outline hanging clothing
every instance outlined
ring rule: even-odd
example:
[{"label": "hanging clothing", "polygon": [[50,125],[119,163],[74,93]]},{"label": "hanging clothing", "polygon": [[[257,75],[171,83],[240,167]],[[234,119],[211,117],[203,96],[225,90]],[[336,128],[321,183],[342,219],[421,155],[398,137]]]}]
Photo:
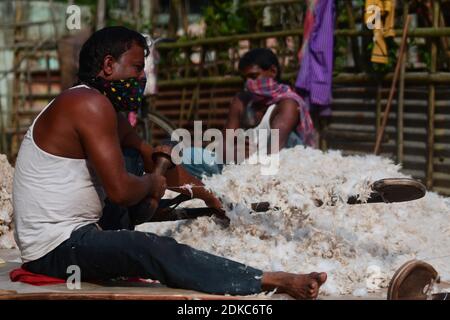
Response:
[{"label": "hanging clothing", "polygon": [[308,47],[309,42],[313,28],[315,19],[314,15],[315,7],[319,0],[308,0],[307,10],[305,14],[303,33],[303,41],[302,46],[299,52],[298,57],[299,63],[301,63],[306,50]]},{"label": "hanging clothing", "polygon": [[[372,52],[371,61],[375,63],[386,64],[388,63],[388,49],[384,38],[395,36],[394,26],[395,16],[395,0],[366,0],[365,7],[365,13],[364,22],[372,22],[374,25],[374,35],[373,39],[374,43]],[[378,24],[376,18],[374,8],[379,8],[380,12],[380,20]],[[373,16],[375,17],[375,21],[371,21]]]},{"label": "hanging clothing", "polygon": [[298,56],[299,58],[300,67],[295,86],[300,94],[310,102],[310,112],[317,108],[321,115],[331,115],[332,83],[333,61],[334,35],[334,28],[336,12],[334,0],[309,0],[304,25],[304,29],[303,44]]}]

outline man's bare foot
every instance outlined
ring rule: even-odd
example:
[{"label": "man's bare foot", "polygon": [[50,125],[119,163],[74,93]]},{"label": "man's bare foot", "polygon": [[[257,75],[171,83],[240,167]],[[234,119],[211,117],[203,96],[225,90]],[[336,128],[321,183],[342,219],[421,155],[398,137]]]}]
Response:
[{"label": "man's bare foot", "polygon": [[320,286],[327,280],[327,274],[314,272],[309,274],[297,274],[282,272],[267,272],[263,274],[262,285],[263,290],[272,290],[276,288],[278,293],[286,293],[296,299],[315,299],[318,295]]}]

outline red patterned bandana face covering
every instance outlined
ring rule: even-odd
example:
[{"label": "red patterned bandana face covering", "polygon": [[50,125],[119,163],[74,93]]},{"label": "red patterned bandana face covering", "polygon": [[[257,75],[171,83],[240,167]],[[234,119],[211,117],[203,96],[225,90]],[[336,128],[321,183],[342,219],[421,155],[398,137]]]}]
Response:
[{"label": "red patterned bandana face covering", "polygon": [[136,111],[140,108],[143,101],[145,85],[146,85],[146,79],[130,78],[122,80],[107,80],[101,77],[97,77],[88,82],[88,84],[95,88],[108,97],[117,112],[131,112]]}]

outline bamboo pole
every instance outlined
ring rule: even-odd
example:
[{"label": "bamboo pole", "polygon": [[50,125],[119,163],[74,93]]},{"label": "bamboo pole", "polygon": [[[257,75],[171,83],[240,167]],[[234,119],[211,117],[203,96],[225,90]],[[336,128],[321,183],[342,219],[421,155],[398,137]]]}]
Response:
[{"label": "bamboo pole", "polygon": [[[358,39],[354,37],[351,37],[351,42],[353,58],[356,70],[361,70],[361,66],[360,55],[359,50]],[[352,30],[357,30],[353,13],[353,8],[352,1],[350,0],[346,0],[345,2],[347,11],[349,28]]]},{"label": "bamboo pole", "polygon": [[[447,84],[450,82],[450,73],[446,72],[437,72],[432,74],[425,72],[406,72],[405,77],[405,81],[411,83],[424,84],[424,83]],[[340,84],[355,83],[353,82],[364,83],[377,83],[378,81],[385,82],[391,82],[395,74],[391,73],[386,74],[383,78],[379,79],[366,73],[360,73],[356,74],[350,73],[342,73],[333,78],[333,83]]]},{"label": "bamboo pole", "polygon": [[394,74],[394,77],[392,83],[388,100],[386,108],[384,112],[382,124],[380,129],[377,133],[377,139],[375,145],[374,152],[377,156],[379,153],[384,132],[387,122],[392,102],[396,84],[400,71],[401,62],[403,59],[406,46],[408,30],[411,18],[408,14],[404,27],[402,39],[400,49],[399,56]]},{"label": "bamboo pole", "polygon": [[132,6],[133,18],[135,23],[135,27],[137,30],[141,30],[142,24],[142,10],[140,0],[133,0],[132,2]]},{"label": "bamboo pole", "polygon": [[[406,64],[407,50],[405,50],[401,59],[399,86],[398,96],[397,103],[397,163],[402,164],[404,160],[404,101],[405,79],[405,68]],[[409,4],[405,1],[403,9],[403,19],[404,24],[408,16]]]},{"label": "bamboo pole", "polygon": [[[303,28],[302,28],[271,32],[263,32],[237,35],[216,37],[185,41],[176,43],[162,43],[158,45],[158,49],[164,50],[165,49],[173,49],[196,46],[222,44],[230,42],[236,42],[242,40],[256,40],[273,37],[302,36],[303,34]],[[408,31],[408,37],[435,37],[450,36],[450,27],[441,28],[434,27],[430,28],[418,28]],[[373,37],[373,31],[364,31],[348,29],[339,29],[334,32],[334,36],[343,36],[358,37],[362,36],[369,37]],[[394,29],[395,36],[402,36],[402,30]]]},{"label": "bamboo pole", "polygon": [[185,35],[188,36],[189,23],[188,18],[188,9],[186,6],[187,2],[185,1],[181,1],[179,10],[180,12],[180,18],[182,27]]},{"label": "bamboo pole", "polygon": [[376,94],[376,132],[379,132],[381,124],[382,105],[381,103],[382,95],[382,85],[380,81],[377,85]]},{"label": "bamboo pole", "polygon": [[[449,67],[450,65],[450,58],[449,39],[446,37],[441,37],[441,42],[443,53],[443,55],[446,59]],[[439,21],[439,27],[445,27],[445,21],[444,16],[442,10],[440,10]]]},{"label": "bamboo pole", "polygon": [[57,41],[60,37],[57,22],[57,18],[56,20],[54,9],[54,5],[53,0],[49,0],[49,7],[51,20],[54,33],[55,38]]},{"label": "bamboo pole", "polygon": [[267,1],[255,1],[248,3],[242,4],[243,9],[244,8],[250,8],[263,7],[270,6],[283,5],[296,4],[300,4],[305,1],[303,0],[271,0]]},{"label": "bamboo pole", "polygon": [[150,17],[151,25],[151,30],[154,30],[157,26],[157,18],[160,12],[160,4],[159,0],[148,0],[151,1],[151,19]]},{"label": "bamboo pole", "polygon": [[[175,37],[178,30],[179,24],[179,19],[180,17],[179,12],[180,0],[171,0],[169,6],[169,17],[168,36],[171,37]],[[163,47],[162,45],[159,45],[158,48],[159,49]]]},{"label": "bamboo pole", "polygon": [[0,135],[1,133],[0,142],[0,153],[5,154],[8,152],[7,149],[6,137],[5,124],[5,113],[4,113],[2,104],[0,98]]},{"label": "bamboo pole", "polygon": [[[12,127],[17,133],[19,130],[19,116],[20,98],[13,94],[12,101],[12,105],[13,109],[12,114]],[[23,21],[23,7],[24,3],[21,1],[17,1],[15,9],[15,22],[19,24]],[[11,140],[10,151],[10,157],[15,157],[17,153],[19,147],[19,143],[17,135],[15,133]],[[15,71],[13,81],[13,93],[20,93],[20,73],[16,72]],[[18,42],[23,40],[24,34],[22,27],[18,27],[14,29],[14,43]],[[14,52],[14,66],[19,65],[19,61],[22,61],[21,54],[20,50],[16,49]]]},{"label": "bamboo pole", "polygon": [[105,24],[106,6],[106,0],[99,0],[97,1],[96,16],[96,30],[98,30],[104,28]]},{"label": "bamboo pole", "polygon": [[397,103],[397,163],[402,164],[404,160],[404,101],[405,79],[405,68],[406,52],[405,52],[402,59],[401,63],[400,72],[399,87]]},{"label": "bamboo pole", "polygon": [[[46,25],[50,22],[47,20],[43,20],[41,21],[26,21],[10,23],[0,23],[0,28],[3,29],[14,29],[20,27],[24,27],[37,26]],[[63,20],[59,19],[55,19],[55,22],[60,22]]]},{"label": "bamboo pole", "polygon": [[[182,94],[182,99],[179,117],[178,126],[181,127],[182,125],[184,115],[186,106],[186,100],[187,88],[185,87],[183,87]],[[186,58],[184,68],[185,66],[185,72],[184,76],[187,77],[189,76],[189,70],[190,72],[189,65],[190,59],[187,57],[190,57],[190,49],[186,48],[184,51]]]},{"label": "bamboo pole", "polygon": [[[237,85],[242,83],[242,78],[238,76],[214,76],[210,77],[199,79],[195,77],[171,80],[158,80],[158,87],[162,88],[173,87],[180,87],[194,85],[198,83],[198,82],[203,85]],[[356,83],[363,84],[372,83],[374,84],[386,82],[391,82],[394,76],[393,73],[386,74],[383,78],[379,79],[368,74],[364,73],[360,73],[356,74],[352,73],[341,73],[334,77],[333,78],[333,84],[349,84]],[[437,72],[432,74],[423,72],[405,72],[405,82],[419,84],[428,84],[432,83],[437,84],[446,84],[450,83],[450,72]],[[290,81],[295,78],[296,73],[287,73],[282,75],[282,81]]]},{"label": "bamboo pole", "polygon": [[[427,145],[426,170],[426,187],[430,190],[433,186],[433,174],[434,168],[433,163],[434,157],[435,127],[434,121],[435,119],[435,110],[436,106],[435,104],[436,92],[434,84],[430,84],[429,88],[428,111]],[[437,40],[433,40],[431,44],[431,58],[430,73],[435,73],[437,69],[437,63],[438,47]],[[439,22],[439,13],[440,9],[438,0],[433,0],[433,25],[434,27],[438,26]]]}]

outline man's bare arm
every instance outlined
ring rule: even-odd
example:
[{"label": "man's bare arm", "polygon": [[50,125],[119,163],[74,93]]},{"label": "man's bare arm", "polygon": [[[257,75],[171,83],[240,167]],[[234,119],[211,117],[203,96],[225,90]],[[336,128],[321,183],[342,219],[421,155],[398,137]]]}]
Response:
[{"label": "man's bare arm", "polygon": [[286,99],[279,102],[273,112],[271,117],[270,124],[271,129],[279,129],[279,148],[280,150],[284,148],[287,142],[288,138],[290,134],[295,128],[298,125],[299,117],[298,105],[295,101],[290,99]]},{"label": "man's bare arm", "polygon": [[[210,192],[204,188],[204,184],[200,180],[195,177],[191,175],[180,165],[175,167],[174,169],[168,171],[166,175],[168,185],[170,190],[189,195],[194,198],[197,198],[203,200],[207,206],[212,208],[221,209],[222,205],[220,201]],[[191,191],[187,188],[178,188],[186,185],[190,185],[193,187]],[[174,185],[177,188],[173,188]]]},{"label": "man's bare arm", "polygon": [[[226,129],[231,129],[233,130],[242,129],[241,118],[245,107],[240,98],[236,95],[233,99],[230,104],[228,115],[223,134],[224,138],[223,149],[223,159],[227,159],[227,153],[229,153],[233,150],[232,157],[233,160],[236,164],[238,159],[236,140],[231,146],[227,146]],[[249,154],[248,146],[246,143],[245,154],[245,158],[247,158]],[[234,148],[231,150],[232,146]]]},{"label": "man's bare arm", "polygon": [[225,129],[237,129],[241,127],[241,125],[240,121],[242,113],[244,109],[244,106],[241,100],[236,96],[235,96],[231,102],[230,105],[227,120],[225,125]]},{"label": "man's bare arm", "polygon": [[79,108],[76,115],[79,119],[76,126],[76,130],[80,137],[83,148],[90,162],[99,178],[108,196],[112,201],[118,204],[127,206],[136,204],[144,198],[148,196],[161,198],[165,189],[165,178],[153,175],[146,175],[139,177],[129,174],[126,170],[120,146],[117,124],[117,116],[115,111],[107,98],[97,94],[91,94],[88,98],[83,101],[82,108]]},{"label": "man's bare arm", "polygon": [[133,128],[128,121],[122,114],[118,114],[118,126],[119,136],[121,147],[133,148],[139,151],[143,159],[145,171],[149,173],[153,171],[153,166],[154,166],[152,158],[153,148],[140,137]]},{"label": "man's bare arm", "polygon": [[[171,190],[191,196],[194,198],[203,199],[208,206],[217,208],[221,207],[220,201],[211,193],[205,189],[203,183],[198,179],[191,175],[181,166],[176,166],[175,168],[168,170],[166,174],[167,184]],[[146,172],[151,172],[153,167],[152,155],[153,149],[149,144],[139,137],[126,118],[121,115],[118,119],[119,129],[119,133],[121,137],[121,143],[122,147],[129,147],[137,149],[140,153],[143,159]],[[191,185],[195,187],[192,190],[192,195],[188,188],[178,188],[185,185]]]}]

